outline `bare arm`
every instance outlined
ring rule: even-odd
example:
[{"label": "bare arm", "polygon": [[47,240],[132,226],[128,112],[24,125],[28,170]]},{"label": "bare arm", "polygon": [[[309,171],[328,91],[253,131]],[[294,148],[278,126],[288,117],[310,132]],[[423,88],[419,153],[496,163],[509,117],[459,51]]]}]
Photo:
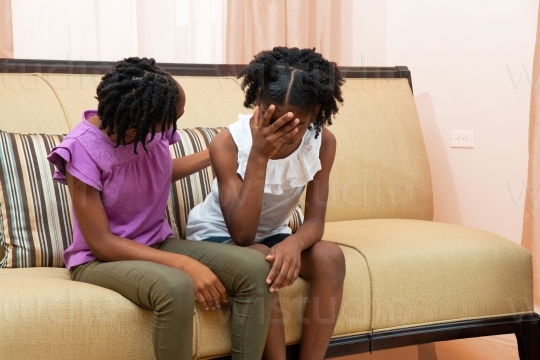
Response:
[{"label": "bare arm", "polygon": [[321,132],[322,140],[320,151],[321,170],[315,174],[313,180],[308,183],[306,194],[304,216],[304,221],[295,234],[296,240],[300,244],[302,251],[311,246],[322,238],[324,231],[326,208],[329,191],[329,178],[335,157],[336,147],[336,140],[334,135],[327,129],[323,127]]},{"label": "bare arm", "polygon": [[293,120],[292,114],[286,114],[271,124],[269,123],[276,107],[270,106],[263,118],[259,118],[259,108],[256,107],[251,123],[253,139],[253,145],[248,160],[243,181],[237,173],[237,157],[238,151],[229,131],[222,131],[212,142],[210,146],[210,154],[218,180],[220,197],[220,205],[229,234],[237,245],[246,246],[253,244],[258,226],[262,207],[267,164],[270,158],[279,148],[281,144],[296,133],[297,120]]},{"label": "bare arm", "polygon": [[268,261],[272,262],[272,267],[267,277],[267,281],[270,285],[270,291],[274,291],[286,286],[292,285],[299,274],[301,263],[301,252],[321,240],[324,230],[325,216],[329,190],[329,180],[330,172],[334,162],[336,147],[336,140],[334,135],[330,131],[323,127],[322,132],[322,140],[320,152],[321,170],[315,174],[313,180],[308,183],[306,196],[304,221],[295,234],[288,237],[282,242],[271,248],[266,258]]},{"label": "bare arm", "polygon": [[197,172],[211,165],[211,163],[208,149],[199,152],[191,155],[173,159],[172,182],[177,181],[181,179]]},{"label": "bare arm", "polygon": [[[238,151],[229,130],[224,130],[213,140],[210,146],[210,154],[218,182],[220,206],[224,217],[225,223],[233,241],[238,245],[246,246],[254,243],[256,231],[259,223],[262,204],[266,166],[264,162],[253,164],[250,177],[247,182],[243,181],[236,171],[238,166],[237,159]],[[243,221],[237,221],[241,216],[245,216]],[[246,177],[248,176],[246,168]]]},{"label": "bare arm", "polygon": [[66,178],[75,213],[84,238],[93,255],[98,259],[104,261],[139,260],[151,261],[179,269],[187,273],[193,281],[197,298],[204,308],[214,308],[220,304],[215,302],[214,298],[224,302],[227,298],[226,290],[209,268],[188,256],[163,251],[152,248],[122,237],[116,236],[111,232],[108,220],[101,199],[101,193],[96,189],[88,185],[66,172]]}]

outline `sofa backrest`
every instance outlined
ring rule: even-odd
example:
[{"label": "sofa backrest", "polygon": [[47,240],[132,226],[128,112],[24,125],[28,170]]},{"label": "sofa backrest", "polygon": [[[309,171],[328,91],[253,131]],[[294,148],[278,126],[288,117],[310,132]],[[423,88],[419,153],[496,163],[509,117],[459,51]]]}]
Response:
[{"label": "sofa backrest", "polygon": [[[400,218],[432,220],[433,212],[431,183],[428,162],[412,91],[406,78],[348,78],[343,88],[344,103],[329,129],[334,133],[337,139],[337,153],[331,176],[331,187],[327,213],[327,221],[381,218]],[[65,133],[80,121],[82,110],[96,107],[95,89],[102,75],[61,74],[39,73],[32,74],[0,73],[0,130],[25,133]],[[252,111],[243,107],[243,95],[237,78],[224,76],[174,76],[185,88],[187,99],[185,114],[178,123],[179,127],[186,128],[200,126],[226,126],[236,120],[239,113],[248,113]]]}]

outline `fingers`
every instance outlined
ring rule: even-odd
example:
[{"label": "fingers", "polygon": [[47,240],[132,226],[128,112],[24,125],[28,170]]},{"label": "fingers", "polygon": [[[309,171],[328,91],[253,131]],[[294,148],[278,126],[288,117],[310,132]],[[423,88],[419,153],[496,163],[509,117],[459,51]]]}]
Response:
[{"label": "fingers", "polygon": [[220,295],[220,297],[219,301],[222,302],[227,302],[228,300],[228,295],[226,289],[221,282],[218,282],[217,286],[216,284],[216,288]]},{"label": "fingers", "polygon": [[280,142],[284,142],[291,138],[293,136],[298,132],[297,124],[299,123],[299,119],[294,119],[296,120],[292,121],[281,128],[278,130],[283,134],[279,137],[278,141]]},{"label": "fingers", "polygon": [[254,111],[253,118],[254,121],[253,122],[256,127],[260,126],[260,120],[261,122],[260,115],[260,107],[258,106],[256,106]]},{"label": "fingers", "polygon": [[273,248],[270,248],[266,256],[266,260],[270,262],[274,261],[275,257],[275,247],[271,247]]},{"label": "fingers", "polygon": [[288,131],[286,127],[284,130],[284,126],[289,125],[290,125],[295,122],[294,127],[299,122],[297,118],[294,118],[294,114],[291,112],[287,112],[280,117],[271,124],[274,128],[277,133],[278,129],[284,131]]},{"label": "fingers", "polygon": [[209,301],[211,297],[207,295],[206,297],[200,292],[196,292],[195,294],[196,298],[200,305],[201,306],[206,310],[209,310],[211,306],[210,304],[214,302],[210,301]]},{"label": "fingers", "polygon": [[282,260],[278,257],[274,261],[271,268],[266,280],[266,283],[270,285],[270,292],[274,291],[273,286],[275,279],[279,274],[280,269],[282,264]]},{"label": "fingers", "polygon": [[207,310],[211,309],[214,310],[221,307],[221,302],[228,302],[228,295],[225,288],[221,283],[222,282],[217,281],[217,284],[211,285],[206,289],[196,292],[195,297],[196,295],[197,300],[204,309]]},{"label": "fingers", "polygon": [[297,276],[295,276],[296,271],[294,266],[290,266],[284,279],[282,283],[281,284],[280,288],[291,286],[294,282],[296,280]]},{"label": "fingers", "polygon": [[294,271],[294,267],[289,266],[292,264],[288,263],[282,263],[282,265],[277,276],[274,280],[270,286],[270,290],[271,292],[276,291],[286,286],[288,286],[289,283],[292,278]]},{"label": "fingers", "polygon": [[271,120],[273,115],[275,111],[275,107],[274,105],[270,105],[264,114],[262,118],[262,120],[259,124],[259,125],[266,126],[270,125]]},{"label": "fingers", "polygon": [[196,296],[201,306],[202,306],[207,310],[211,309],[214,310],[221,307],[221,294],[216,290],[218,289],[214,288],[203,292],[199,292]]},{"label": "fingers", "polygon": [[269,249],[266,259],[267,261],[272,262],[272,266],[265,282],[270,285],[269,288],[270,292],[278,291],[281,288],[292,285],[299,276],[300,266],[299,259],[292,257],[285,256],[277,252],[277,248],[276,246]]},{"label": "fingers", "polygon": [[282,288],[288,286],[292,285],[295,281],[299,274],[299,266],[286,262],[276,261],[273,265],[267,278],[267,283],[270,284],[269,290],[272,292],[277,291]]},{"label": "fingers", "polygon": [[287,134],[286,140],[287,139],[294,135],[299,130],[295,130],[299,122],[299,118],[294,118],[294,115],[291,111],[284,114],[276,120],[272,122],[272,117],[276,111],[275,105],[271,104],[263,115],[259,106],[256,106],[253,117],[255,119],[260,118],[259,122],[253,121],[251,122],[253,131],[253,127],[259,127],[268,130],[270,134],[274,134],[273,139],[279,139]]},{"label": "fingers", "polygon": [[279,144],[285,142],[294,136],[298,131],[298,125],[300,120],[297,118],[292,119],[293,115],[292,113],[288,113],[282,117],[277,120],[272,126],[280,126],[274,131],[277,138],[275,141]]}]

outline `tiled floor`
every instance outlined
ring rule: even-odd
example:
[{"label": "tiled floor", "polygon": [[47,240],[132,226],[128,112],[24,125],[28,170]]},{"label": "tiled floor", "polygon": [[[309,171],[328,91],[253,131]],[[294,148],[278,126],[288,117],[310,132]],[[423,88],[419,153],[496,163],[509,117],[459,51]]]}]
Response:
[{"label": "tiled floor", "polygon": [[336,358],[333,360],[519,360],[516,340],[513,335],[502,335],[489,337],[457,340],[424,345],[420,346],[412,346],[375,352],[372,354],[365,354]]}]

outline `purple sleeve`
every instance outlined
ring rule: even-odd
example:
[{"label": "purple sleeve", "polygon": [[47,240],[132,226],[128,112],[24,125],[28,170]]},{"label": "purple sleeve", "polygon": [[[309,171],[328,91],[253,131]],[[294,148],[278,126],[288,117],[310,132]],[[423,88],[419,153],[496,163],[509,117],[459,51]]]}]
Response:
[{"label": "purple sleeve", "polygon": [[177,132],[172,133],[172,129],[168,131],[167,130],[166,136],[169,141],[169,145],[172,145],[176,143],[180,140],[180,134]]},{"label": "purple sleeve", "polygon": [[96,163],[81,144],[73,138],[66,138],[62,143],[55,147],[47,157],[48,161],[55,166],[55,171],[52,179],[66,185],[66,170],[73,176],[88,185],[102,192],[101,173]]}]

